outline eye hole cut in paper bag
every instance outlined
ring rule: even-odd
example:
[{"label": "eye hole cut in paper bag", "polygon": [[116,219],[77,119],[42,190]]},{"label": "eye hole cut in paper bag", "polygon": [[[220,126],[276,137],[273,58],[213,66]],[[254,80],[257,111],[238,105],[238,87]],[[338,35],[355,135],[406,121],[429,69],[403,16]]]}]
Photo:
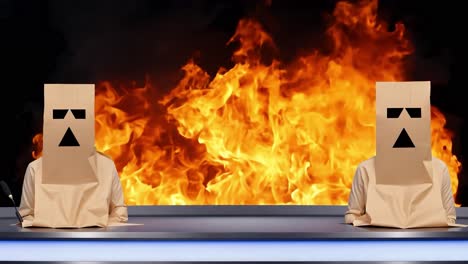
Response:
[{"label": "eye hole cut in paper bag", "polygon": [[[435,227],[445,227],[449,226],[442,200],[441,183],[442,176],[441,166],[434,167],[431,152],[431,137],[430,122],[431,118],[430,105],[430,82],[376,82],[376,149],[375,164],[370,163],[367,172],[369,181],[367,194],[366,209],[366,219],[360,219],[353,225],[368,225],[399,228]],[[434,169],[435,169],[438,177],[434,178]]]},{"label": "eye hole cut in paper bag", "polygon": [[107,226],[109,209],[108,197],[110,180],[102,175],[111,175],[111,172],[97,172],[108,169],[98,164],[95,146],[94,113],[95,91],[94,84],[45,84],[44,89],[44,114],[42,172],[35,175],[35,198],[33,226],[60,228],[75,228],[91,226]]}]

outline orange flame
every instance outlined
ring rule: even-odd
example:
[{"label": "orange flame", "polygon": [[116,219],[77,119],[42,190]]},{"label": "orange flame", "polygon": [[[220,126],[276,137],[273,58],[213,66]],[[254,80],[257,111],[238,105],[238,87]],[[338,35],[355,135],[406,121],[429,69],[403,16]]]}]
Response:
[{"label": "orange flame", "polygon": [[[160,96],[148,81],[144,88],[116,88],[106,81],[98,85],[96,99],[96,148],[113,157],[119,171],[127,205],[168,205],[223,204],[244,205],[248,204],[303,205],[345,205],[347,201],[352,180],[357,164],[375,154],[375,81],[405,81],[403,59],[412,52],[411,44],[406,37],[404,24],[396,24],[394,31],[388,31],[386,23],[377,21],[377,1],[364,1],[357,4],[339,1],[334,11],[334,19],[327,31],[332,49],[326,54],[315,51],[286,66],[276,59],[269,63],[262,62],[262,49],[274,47],[273,39],[264,31],[259,23],[248,19],[241,20],[233,37],[228,43],[239,41],[240,47],[233,55],[235,66],[230,69],[222,69],[212,78],[200,67],[191,61],[182,68],[185,75],[169,93]],[[460,163],[452,153],[451,133],[445,127],[445,116],[432,106],[432,126],[433,154],[446,162],[449,167],[454,195],[457,189]],[[39,156],[40,148],[33,153],[35,159]],[[35,137],[36,143],[40,142],[40,137]]]}]

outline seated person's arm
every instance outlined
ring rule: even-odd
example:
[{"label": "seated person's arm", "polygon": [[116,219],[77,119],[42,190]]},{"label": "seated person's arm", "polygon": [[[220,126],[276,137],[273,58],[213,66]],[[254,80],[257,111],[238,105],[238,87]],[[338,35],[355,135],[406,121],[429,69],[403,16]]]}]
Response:
[{"label": "seated person's arm", "polygon": [[110,213],[109,218],[109,222],[128,222],[128,212],[127,207],[124,202],[124,198],[122,190],[119,176],[117,171],[114,167],[112,178],[112,189],[110,207],[109,209]]},{"label": "seated person's arm", "polygon": [[452,189],[450,175],[447,167],[445,167],[443,172],[442,179],[442,197],[443,205],[445,209],[447,215],[447,219],[448,223],[455,223],[456,217],[456,212],[454,202]]},{"label": "seated person's arm", "polygon": [[366,192],[367,188],[366,184],[363,179],[363,176],[359,167],[358,168],[355,173],[349,197],[347,210],[345,214],[345,223],[352,224],[355,219],[365,214]]},{"label": "seated person's arm", "polygon": [[34,208],[35,188],[34,171],[32,167],[28,164],[23,181],[21,200],[19,210],[20,215],[22,216],[23,220],[32,220],[34,217]]}]

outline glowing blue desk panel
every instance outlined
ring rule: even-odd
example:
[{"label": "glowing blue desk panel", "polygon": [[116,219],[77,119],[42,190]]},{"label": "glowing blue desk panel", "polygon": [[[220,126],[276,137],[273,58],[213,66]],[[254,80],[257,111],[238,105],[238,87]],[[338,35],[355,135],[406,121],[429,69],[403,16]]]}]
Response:
[{"label": "glowing blue desk panel", "polygon": [[[0,218],[0,260],[33,261],[98,261],[106,262],[125,261],[131,262],[144,261],[176,262],[181,261],[293,261],[309,262],[338,261],[457,261],[468,260],[468,228],[443,228],[415,229],[361,228],[343,224],[343,216],[251,216],[160,216],[147,216],[131,216],[128,222],[144,224],[139,226],[72,229],[23,228],[14,225],[15,218]],[[468,224],[468,218],[462,218],[457,223]]]}]

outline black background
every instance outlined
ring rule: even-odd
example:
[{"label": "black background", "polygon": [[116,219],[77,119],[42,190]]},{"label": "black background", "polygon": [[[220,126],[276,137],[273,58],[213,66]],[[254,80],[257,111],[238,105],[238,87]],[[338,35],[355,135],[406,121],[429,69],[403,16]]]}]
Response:
[{"label": "black background", "polygon": [[[120,81],[133,80],[144,81],[146,73],[154,77],[161,86],[169,88],[177,80],[180,67],[190,58],[196,56],[198,64],[213,74],[221,66],[229,67],[233,47],[225,46],[241,18],[252,17],[260,21],[276,41],[282,61],[290,60],[302,52],[318,47],[323,34],[325,12],[331,13],[336,2],[331,0],[272,0],[270,5],[263,1],[248,0],[240,1],[177,0],[163,1],[141,0],[86,0],[74,1],[0,0],[0,62],[2,66],[0,83],[3,101],[2,112],[6,118],[2,126],[4,144],[1,179],[9,184],[18,203],[21,193],[22,179],[27,165],[31,160],[31,137],[42,129],[43,83],[95,83],[105,80]],[[454,152],[462,162],[467,155],[466,103],[462,93],[465,89],[465,68],[467,43],[464,39],[466,14],[463,13],[462,1],[422,1],[380,0],[379,5],[379,16],[391,25],[398,21],[403,22],[411,34],[415,50],[411,57],[415,66],[410,73],[412,80],[431,80],[431,102],[447,116],[449,127],[456,131],[454,142]],[[468,206],[468,180],[463,171],[459,175],[460,180],[457,201],[464,206]],[[0,206],[11,206],[9,202],[0,195]]]}]

